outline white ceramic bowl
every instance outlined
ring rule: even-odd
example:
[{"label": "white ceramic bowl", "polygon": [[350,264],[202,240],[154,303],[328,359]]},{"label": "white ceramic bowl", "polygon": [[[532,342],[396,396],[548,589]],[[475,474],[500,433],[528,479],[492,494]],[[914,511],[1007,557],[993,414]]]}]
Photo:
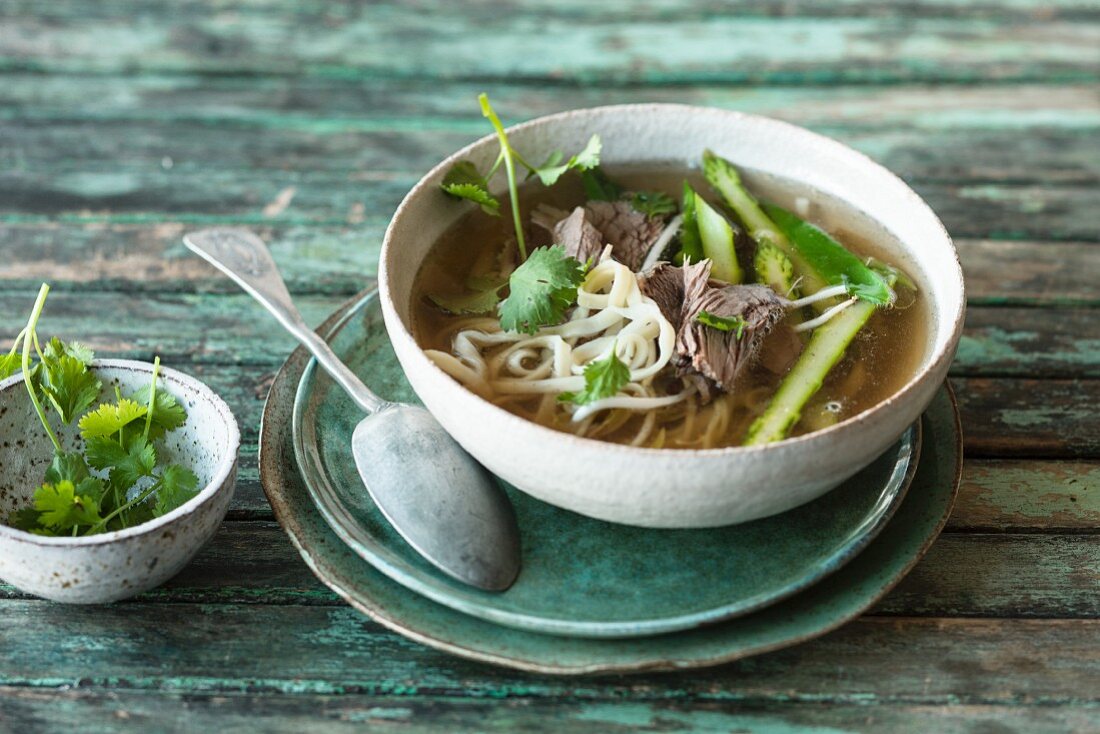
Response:
[{"label": "white ceramic bowl", "polygon": [[471,206],[443,195],[437,187],[446,171],[461,158],[487,168],[499,151],[494,137],[488,135],[437,165],[407,195],[387,228],[379,272],[381,302],[388,332],[407,377],[424,404],[463,447],[494,472],[538,499],[597,518],[647,527],[707,527],[741,522],[782,512],[820,496],[871,462],[920,416],[944,380],[961,334],[965,304],[962,272],[951,239],[931,209],[895,175],[863,155],[829,139],[784,122],[730,111],[674,105],[649,104],[593,108],[540,118],[508,130],[512,142],[529,160],[542,160],[553,150],[578,151],[593,132],[602,135],[604,164],[675,163],[696,168],[706,147],[748,170],[749,187],[760,174],[781,176],[852,205],[898,238],[904,251],[890,253],[890,258],[917,279],[932,313],[924,354],[912,379],[895,395],[871,409],[822,431],[761,447],[696,450],[645,449],[616,445],[553,431],[504,411],[461,387],[426,357],[411,332],[411,295],[414,278],[434,241]]},{"label": "white ceramic bowl", "polygon": [[[187,423],[157,444],[160,458],[192,468],[204,488],[196,497],[170,513],[146,523],[118,531],[83,537],[41,537],[0,524],[0,578],[25,592],[53,600],[72,603],[103,603],[125,598],[157,586],[177,573],[215,533],[226,513],[234,489],[240,438],[237,424],[227,405],[204,384],[176,370],[161,368],[159,384],[179,400],[189,413]],[[12,510],[28,506],[53,455],[53,447],[40,424],[23,383],[21,374],[0,382],[0,517],[6,518]],[[93,364],[107,396],[117,384],[126,395],[151,382],[152,364],[123,360],[100,360]],[[74,450],[81,442],[75,423],[58,432],[65,449]],[[55,431],[60,422],[50,413]]]}]

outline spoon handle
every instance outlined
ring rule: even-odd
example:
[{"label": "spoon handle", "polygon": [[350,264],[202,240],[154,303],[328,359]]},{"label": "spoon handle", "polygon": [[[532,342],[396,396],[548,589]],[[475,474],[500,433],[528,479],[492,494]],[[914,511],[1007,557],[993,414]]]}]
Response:
[{"label": "spoon handle", "polygon": [[232,279],[271,313],[314,357],[317,361],[360,407],[369,413],[374,413],[389,404],[368,389],[353,372],[344,365],[323,339],[308,327],[294,303],[268,249],[262,240],[251,231],[241,228],[212,228],[186,234],[183,239],[186,246],[212,264]]}]

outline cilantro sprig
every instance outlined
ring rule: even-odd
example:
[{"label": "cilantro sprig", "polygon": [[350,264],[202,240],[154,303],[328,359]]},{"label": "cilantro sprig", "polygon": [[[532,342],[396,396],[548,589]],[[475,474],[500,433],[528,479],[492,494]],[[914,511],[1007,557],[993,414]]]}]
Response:
[{"label": "cilantro sprig", "polygon": [[[43,284],[26,328],[20,333],[8,356],[0,356],[0,380],[21,370],[35,411],[54,447],[54,456],[33,496],[31,505],[15,511],[7,520],[11,526],[40,535],[88,535],[130,527],[170,512],[197,495],[198,478],[189,468],[160,461],[156,443],[186,422],[186,411],[169,392],[158,390],[159,357],[155,359],[151,383],[125,398],[116,387],[115,401],[96,404],[103,387],[92,367],[94,355],[87,346],[54,338],[41,347],[36,329],[50,288]],[[47,412],[55,413],[64,425],[76,422],[85,445],[83,451],[66,452],[48,417]]]},{"label": "cilantro sprig", "polygon": [[489,182],[503,164],[507,178],[511,211],[521,260],[526,260],[528,256],[519,203],[516,163],[525,168],[529,176],[537,176],[544,185],[552,187],[568,170],[587,171],[598,166],[602,144],[599,135],[593,135],[581,151],[567,159],[562,151],[553,151],[542,165],[531,164],[512,146],[501,121],[492,107],[486,94],[482,93],[478,98],[483,116],[489,120],[499,140],[500,152],[491,167],[483,175],[471,161],[464,160],[457,163],[448,171],[441,183],[441,188],[449,195],[477,203],[486,213],[496,216],[500,214],[500,201],[489,192]]},{"label": "cilantro sprig", "polygon": [[581,406],[603,399],[615,396],[630,380],[630,369],[617,355],[613,347],[607,357],[587,363],[584,371],[585,385],[583,390],[576,392],[559,393],[557,400],[561,402],[569,402]]},{"label": "cilantro sprig", "polygon": [[586,269],[584,265],[566,253],[560,244],[536,249],[509,277],[509,295],[499,306],[501,327],[506,330],[534,334],[540,326],[559,324],[564,318],[564,313],[576,300],[578,287],[584,281]]}]

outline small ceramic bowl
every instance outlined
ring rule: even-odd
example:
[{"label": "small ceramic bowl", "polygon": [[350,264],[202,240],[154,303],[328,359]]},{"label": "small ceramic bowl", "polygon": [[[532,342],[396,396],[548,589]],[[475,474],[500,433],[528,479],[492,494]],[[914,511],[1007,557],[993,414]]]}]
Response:
[{"label": "small ceramic bowl", "polygon": [[796,182],[811,202],[822,196],[847,203],[875,228],[883,228],[901,244],[887,256],[917,280],[931,313],[922,355],[912,378],[896,394],[872,408],[824,430],[765,446],[698,450],[643,449],[582,438],[540,426],[497,407],[461,387],[428,358],[414,340],[412,317],[413,282],[427,253],[442,233],[471,208],[440,193],[439,182],[457,160],[470,159],[484,171],[499,153],[496,138],[488,135],[439,164],[409,192],[393,217],[385,236],[379,275],[381,302],[388,334],[411,385],[428,408],[463,447],[496,474],[541,500],[603,520],[652,527],[707,527],[741,522],[782,512],[820,496],[870,463],[918,419],[944,380],[961,334],[965,303],[962,273],[952,241],[934,213],[905,183],[869,158],[836,142],[781,121],[722,110],[674,105],[646,104],[579,110],[537,119],[508,130],[511,141],[530,160],[544,160],[552,150],[579,151],[594,132],[603,137],[602,164],[669,164],[698,168],[703,150],[708,147],[744,169],[749,187],[766,187],[772,176]]},{"label": "small ceramic bowl", "polygon": [[[196,497],[168,514],[138,526],[86,537],[41,537],[0,524],[0,578],[29,594],[67,603],[103,603],[126,598],[159,585],[177,573],[215,533],[225,515],[234,490],[240,438],[237,424],[227,405],[206,386],[181,372],[161,367],[158,385],[169,392],[187,409],[188,421],[157,445],[162,458],[193,470],[204,487]],[[54,449],[40,424],[23,383],[21,374],[0,382],[0,518],[31,504],[32,496],[52,458]],[[108,395],[116,385],[126,394],[150,383],[152,364],[123,360],[98,360],[93,366]],[[59,437],[67,451],[82,444],[75,424],[61,427]]]}]

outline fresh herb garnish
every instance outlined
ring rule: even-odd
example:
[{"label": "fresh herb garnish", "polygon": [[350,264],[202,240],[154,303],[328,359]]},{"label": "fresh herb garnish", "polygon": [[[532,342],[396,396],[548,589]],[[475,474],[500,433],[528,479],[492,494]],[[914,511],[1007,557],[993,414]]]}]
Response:
[{"label": "fresh herb garnish", "polygon": [[541,326],[559,324],[564,318],[564,312],[576,301],[577,289],[584,279],[586,267],[574,258],[567,255],[560,245],[535,249],[530,255],[509,277],[509,296],[499,305],[501,327],[507,331],[515,331],[532,334]]},{"label": "fresh herb garnish", "polygon": [[607,357],[588,363],[584,370],[585,385],[584,389],[578,392],[569,392],[560,394],[557,399],[562,402],[571,402],[577,405],[585,405],[606,398],[615,396],[630,380],[631,375],[629,367],[617,357],[613,347]]},{"label": "fresh herb garnish", "polygon": [[743,317],[737,315],[733,316],[719,316],[703,310],[699,312],[696,317],[696,321],[710,327],[726,332],[734,332],[737,340],[741,339],[743,335],[746,323]]},{"label": "fresh herb garnish", "polygon": [[488,171],[483,175],[471,161],[459,161],[446,174],[441,185],[444,191],[453,196],[472,201],[480,205],[485,212],[494,215],[499,215],[500,201],[489,192],[489,182],[503,163],[506,173],[514,227],[521,260],[527,260],[527,251],[519,204],[516,168],[517,163],[527,169],[528,175],[535,175],[547,186],[553,185],[567,170],[589,171],[598,166],[602,144],[598,135],[593,135],[582,150],[567,160],[561,151],[553,151],[542,165],[532,165],[512,147],[502,123],[490,104],[487,95],[482,93],[478,98],[483,116],[489,120],[495,131],[500,145],[500,153]]},{"label": "fresh herb garnish", "polygon": [[676,212],[677,208],[675,200],[670,196],[661,192],[642,191],[631,194],[628,200],[635,210],[648,216],[660,218]]},{"label": "fresh herb garnish", "polygon": [[560,163],[565,155],[560,151],[554,151],[542,165],[532,169],[531,173],[538,176],[544,185],[551,186],[568,170],[588,171],[598,166],[602,145],[599,135],[594,134],[589,140],[584,149],[564,163]]},{"label": "fresh herb garnish", "polygon": [[588,200],[612,201],[620,199],[623,193],[622,187],[606,176],[600,168],[594,167],[579,174]]},{"label": "fresh herb garnish", "polygon": [[499,216],[500,201],[489,193],[487,179],[480,175],[473,163],[466,161],[460,161],[449,170],[442,181],[441,186],[445,192],[455,197],[472,201],[480,205],[483,210],[490,215]]},{"label": "fresh herb garnish", "polygon": [[651,217],[664,217],[677,212],[677,205],[673,197],[661,192],[647,191],[628,191],[608,177],[600,168],[594,167],[581,173],[581,180],[588,200],[611,201],[626,200],[636,211]]},{"label": "fresh herb garnish", "polygon": [[[90,366],[94,356],[89,348],[75,342],[65,344],[55,337],[40,349],[36,329],[49,289],[43,284],[26,329],[19,336],[9,355],[0,360],[0,377],[22,345],[21,366],[26,386],[40,421],[54,446],[55,454],[33,496],[33,505],[13,512],[7,521],[14,527],[41,535],[89,535],[133,526],[171,511],[195,496],[199,479],[187,468],[173,464],[161,465],[157,457],[156,442],[186,422],[186,412],[171,394],[157,388],[160,360],[155,360],[151,384],[124,398],[116,388],[116,399],[89,410],[98,399],[103,386]],[[45,410],[50,409],[67,425],[80,416],[78,426],[85,443],[84,451],[65,452]],[[39,362],[31,364],[32,350]]]}]

